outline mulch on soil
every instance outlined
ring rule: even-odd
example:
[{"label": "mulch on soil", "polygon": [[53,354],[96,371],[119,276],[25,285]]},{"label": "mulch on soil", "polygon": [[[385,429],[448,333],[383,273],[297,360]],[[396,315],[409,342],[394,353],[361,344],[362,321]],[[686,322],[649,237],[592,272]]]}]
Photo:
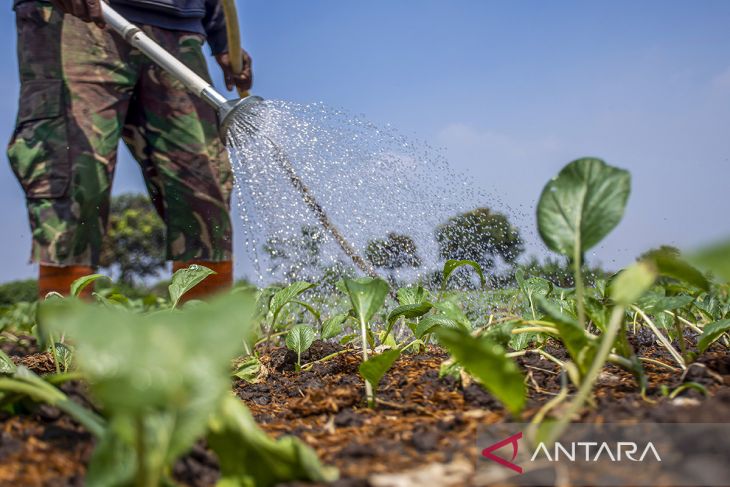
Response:
[{"label": "mulch on soil", "polygon": [[[338,467],[342,477],[336,486],[377,486],[396,485],[393,473],[419,469],[422,477],[410,476],[414,486],[427,481],[431,485],[468,485],[476,453],[476,429],[481,425],[514,420],[489,393],[473,382],[465,387],[456,378],[439,378],[439,366],[448,356],[435,346],[423,353],[404,355],[384,377],[378,389],[378,409],[371,410],[364,406],[364,383],[357,370],[361,360],[356,350],[343,350],[336,344],[318,342],[303,356],[302,363],[312,362],[339,351],[343,353],[299,373],[293,371],[297,356],[283,348],[275,349],[262,357],[263,370],[258,384],[235,380],[232,391],[245,402],[264,430],[273,435],[294,434],[314,448],[325,463]],[[683,375],[650,363],[644,364],[650,380],[646,399],[642,398],[632,375],[616,367],[606,366],[595,392],[596,407],[583,412],[580,422],[730,422],[730,354],[719,349],[706,354]],[[52,407],[29,405],[29,414],[11,417],[0,413],[0,485],[29,486],[83,485],[85,466],[93,449],[93,438]],[[521,420],[527,420],[560,390],[563,379],[556,364],[538,355],[529,354],[517,359],[528,378],[528,406]],[[177,480],[187,486],[213,486],[218,475],[216,458],[200,444],[173,469]],[[31,343],[26,347],[1,346],[16,361],[40,373],[52,372],[53,365],[48,354],[38,353]],[[661,386],[676,387],[684,381],[698,382],[708,389],[709,398],[690,388],[671,401],[662,394]],[[670,357],[656,345],[637,343],[639,354],[672,365]],[[83,386],[71,383],[62,386],[74,400],[84,401]],[[561,360],[566,357],[561,349],[548,347],[547,351]]]}]

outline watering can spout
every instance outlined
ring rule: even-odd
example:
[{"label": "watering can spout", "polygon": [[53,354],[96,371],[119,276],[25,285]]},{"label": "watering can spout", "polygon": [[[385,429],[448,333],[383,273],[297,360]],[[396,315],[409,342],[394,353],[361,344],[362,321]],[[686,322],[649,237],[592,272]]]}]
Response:
[{"label": "watering can spout", "polygon": [[263,102],[263,98],[251,95],[243,98],[228,100],[216,106],[216,108],[219,124],[219,132],[222,139],[224,142],[226,140],[228,131],[237,115],[249,111],[256,104]]}]

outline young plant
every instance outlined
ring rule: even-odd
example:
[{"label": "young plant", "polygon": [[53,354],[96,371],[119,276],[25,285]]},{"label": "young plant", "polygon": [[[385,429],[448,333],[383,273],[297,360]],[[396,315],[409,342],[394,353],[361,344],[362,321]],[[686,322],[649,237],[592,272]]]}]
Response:
[{"label": "young plant", "polygon": [[337,314],[325,320],[322,325],[320,336],[322,340],[328,340],[336,337],[344,331],[344,324],[350,315],[346,313],[340,313],[342,314]]},{"label": "young plant", "polygon": [[[67,334],[76,345],[78,368],[88,378],[92,394],[108,419],[90,463],[86,480],[91,485],[134,485],[138,487],[151,487],[169,483],[170,466],[200,438],[210,435],[211,445],[221,461],[223,477],[233,486],[270,485],[287,480],[324,480],[329,477],[307,449],[296,440],[273,441],[251,423],[244,406],[230,395],[230,362],[251,325],[251,299],[239,292],[214,303],[146,314],[62,301],[58,310],[48,310],[48,322],[54,332]],[[253,456],[243,457],[244,445],[257,444],[259,463],[252,464]],[[284,465],[280,470],[261,471],[260,464],[272,465],[279,461]],[[291,478],[289,474],[304,475]]]},{"label": "young plant", "polygon": [[301,281],[295,282],[285,288],[278,291],[271,297],[268,309],[271,316],[271,321],[266,336],[266,342],[269,344],[274,331],[278,325],[279,319],[284,308],[291,303],[303,306],[319,320],[319,315],[312,307],[307,304],[302,302],[297,299],[301,294],[316,286],[313,284]]},{"label": "young plant", "polygon": [[562,169],[544,188],[537,207],[537,217],[539,233],[548,248],[569,258],[572,263],[575,280],[578,322],[583,329],[586,324],[582,270],[585,252],[597,244],[616,227],[622,218],[630,192],[631,180],[628,171],[610,166],[601,160],[592,158],[584,158],[572,162]]},{"label": "young plant", "polygon": [[398,348],[394,348],[381,353],[372,357],[368,360],[362,363],[359,367],[359,372],[370,386],[374,390],[371,407],[374,405],[375,395],[380,381],[385,374],[392,366],[395,362],[400,357],[402,350]]},{"label": "young plant", "polygon": [[479,277],[481,286],[484,287],[486,281],[481,267],[477,262],[470,260],[452,260],[447,261],[444,265],[442,276],[441,295],[442,298],[446,290],[449,277],[460,267],[468,266],[472,267]]},{"label": "young plant", "polygon": [[181,269],[175,272],[172,277],[171,283],[168,288],[173,309],[177,307],[181,298],[189,291],[215,272],[208,268],[198,265],[191,265],[190,267]]},{"label": "young plant", "polygon": [[553,285],[550,281],[537,277],[525,278],[524,270],[520,269],[515,273],[515,277],[521,292],[528,299],[533,320],[538,320],[536,302],[536,296],[548,297],[553,289]]},{"label": "young plant", "polygon": [[[389,291],[389,287],[387,283],[381,279],[367,278],[362,278],[358,279],[344,279],[343,285],[350,299],[353,311],[360,325],[363,362],[367,362],[369,357],[368,344],[368,323],[372,318],[381,308]],[[365,384],[366,392],[366,396],[369,407],[374,407],[375,403],[372,385],[370,381],[366,380]]]},{"label": "young plant", "polygon": [[476,337],[461,329],[439,327],[436,332],[440,343],[447,348],[456,361],[463,366],[466,371],[475,378],[498,399],[504,404],[511,413],[516,415],[520,413],[524,406],[526,398],[526,393],[523,375],[514,361],[507,357],[505,349],[499,344],[488,336]]},{"label": "young plant", "polygon": [[296,325],[290,329],[285,342],[288,349],[291,350],[297,354],[297,362],[296,366],[297,370],[301,370],[301,355],[309,349],[315,341],[316,335],[315,331],[311,326],[303,324]]}]

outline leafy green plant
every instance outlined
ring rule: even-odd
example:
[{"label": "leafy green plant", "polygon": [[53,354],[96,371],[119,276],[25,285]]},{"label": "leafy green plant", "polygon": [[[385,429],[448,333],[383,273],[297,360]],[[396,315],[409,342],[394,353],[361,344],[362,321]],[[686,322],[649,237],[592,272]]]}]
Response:
[{"label": "leafy green plant", "polygon": [[76,280],[71,284],[70,291],[71,296],[78,297],[88,286],[101,279],[108,279],[108,277],[104,275],[100,274],[93,274],[86,276],[82,277]]},{"label": "leafy green plant", "polygon": [[721,338],[726,333],[730,333],[730,319],[726,319],[706,325],[700,338],[697,346],[700,353],[704,353],[710,345]]},{"label": "leafy green plant", "polygon": [[552,442],[562,434],[573,417],[580,409],[588,398],[599,375],[614,345],[614,341],[617,336],[625,318],[625,309],[638,299],[652,286],[658,275],[653,267],[642,261],[635,264],[619,274],[612,289],[611,297],[617,305],[612,310],[609,323],[594,357],[577,393],[566,410],[561,417],[550,431],[548,443]]},{"label": "leafy green plant", "polygon": [[538,277],[526,278],[524,271],[521,269],[514,274],[521,291],[528,300],[532,314],[533,319],[537,319],[535,299],[538,296],[547,297],[552,292],[553,284],[549,281]]},{"label": "leafy green plant", "polygon": [[442,295],[445,291],[449,278],[458,268],[466,266],[472,267],[479,277],[482,288],[486,282],[481,266],[476,262],[472,260],[448,260],[444,265],[441,289]]},{"label": "leafy green plant", "polygon": [[319,320],[319,314],[308,304],[298,300],[297,298],[306,291],[316,286],[311,283],[298,281],[282,289],[276,291],[272,294],[268,303],[268,313],[271,317],[270,324],[266,336],[267,343],[269,343],[274,331],[278,327],[279,320],[285,307],[290,304],[297,304],[302,306],[310,312],[314,314],[315,318]]},{"label": "leafy green plant", "polygon": [[372,401],[374,402],[376,392],[380,381],[385,374],[392,366],[401,355],[401,349],[395,348],[378,354],[363,362],[359,367],[359,372],[374,391]]},{"label": "leafy green plant", "polygon": [[[387,283],[381,279],[367,278],[361,278],[359,279],[344,279],[343,285],[350,299],[353,311],[360,325],[361,339],[363,362],[367,362],[369,357],[368,344],[368,323],[373,317],[382,307],[389,291],[389,287]],[[366,380],[366,396],[369,407],[374,407],[374,396],[371,382]]]},{"label": "leafy green plant", "polygon": [[456,360],[474,377],[498,399],[503,402],[509,411],[514,414],[519,414],[525,403],[526,393],[523,375],[513,360],[506,356],[506,350],[500,345],[487,337],[475,337],[463,330],[440,327],[437,332],[439,342],[444,345]]},{"label": "leafy green plant", "polygon": [[297,370],[301,369],[301,355],[309,349],[315,341],[316,333],[312,327],[308,325],[301,324],[295,326],[290,329],[285,342],[288,349],[294,351],[297,355]]},{"label": "leafy green plant", "polygon": [[573,263],[577,297],[578,321],[581,327],[585,327],[584,294],[581,268],[584,261],[584,253],[598,243],[616,227],[622,218],[630,192],[630,175],[627,171],[610,166],[601,160],[592,158],[583,158],[572,162],[562,169],[558,175],[545,186],[537,206],[538,230],[545,244],[552,250],[568,257]]},{"label": "leafy green plant", "polygon": [[176,308],[184,294],[189,291],[215,272],[210,269],[203,266],[194,264],[186,268],[180,269],[173,274],[171,284],[168,286],[172,308]]},{"label": "leafy green plant", "polygon": [[326,340],[334,338],[341,334],[344,330],[344,324],[350,315],[347,313],[339,313],[327,319],[323,322],[320,335],[322,340]]},{"label": "leafy green plant", "polygon": [[[221,460],[223,478],[232,486],[271,485],[284,480],[321,480],[332,477],[321,469],[313,454],[295,439],[273,442],[250,421],[243,405],[230,398],[230,361],[251,325],[252,299],[245,294],[235,293],[214,303],[142,314],[123,309],[87,305],[61,300],[50,304],[46,320],[55,332],[68,335],[76,345],[79,370],[88,378],[93,396],[102,409],[107,420],[103,428],[97,432],[100,438],[89,465],[87,479],[88,485],[117,485],[156,486],[166,482],[170,465],[200,438],[210,435],[210,443]],[[285,466],[277,470],[263,471],[242,453],[250,443],[261,446],[259,461],[273,464],[280,455]],[[215,445],[238,444],[238,450],[217,450]]]}]

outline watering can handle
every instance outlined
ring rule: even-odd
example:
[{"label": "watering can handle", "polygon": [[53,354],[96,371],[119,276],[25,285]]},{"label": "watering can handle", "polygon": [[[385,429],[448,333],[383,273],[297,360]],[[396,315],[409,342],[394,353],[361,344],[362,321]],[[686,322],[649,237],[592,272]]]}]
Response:
[{"label": "watering can handle", "polygon": [[[222,4],[225,16],[227,32],[227,38],[231,68],[234,74],[239,74],[243,71],[240,30],[235,0],[222,0]],[[238,90],[239,96],[244,99],[250,95],[248,91]]]}]

